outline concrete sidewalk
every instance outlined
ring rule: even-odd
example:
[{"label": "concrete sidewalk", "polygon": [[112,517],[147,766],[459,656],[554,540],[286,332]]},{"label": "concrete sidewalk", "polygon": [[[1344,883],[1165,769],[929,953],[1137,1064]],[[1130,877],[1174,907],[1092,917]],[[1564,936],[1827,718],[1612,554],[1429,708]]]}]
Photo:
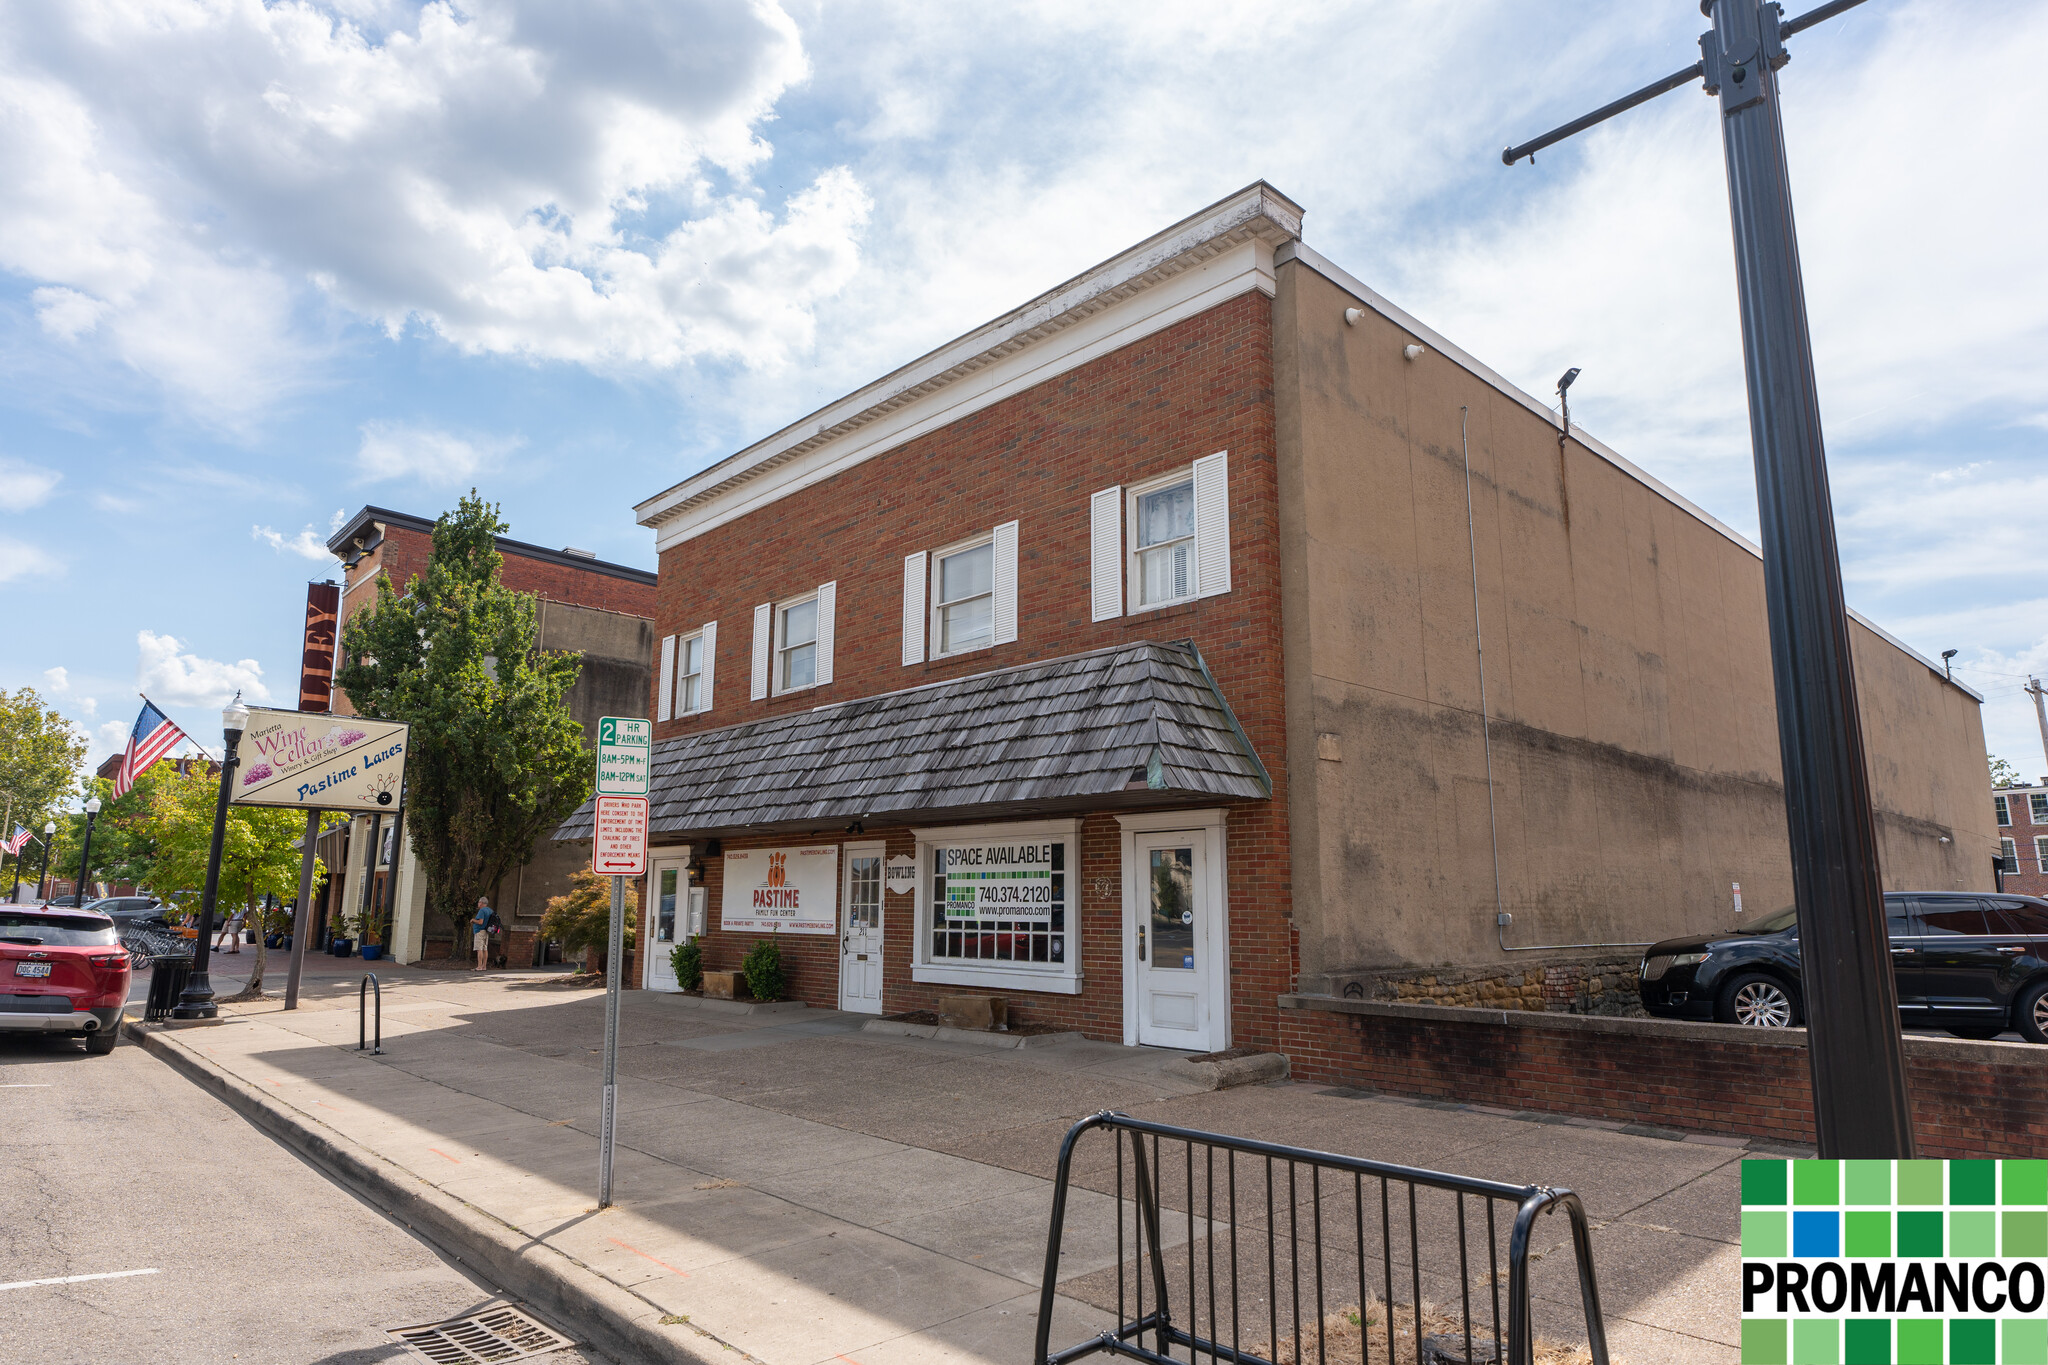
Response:
[{"label": "concrete sidewalk", "polygon": [[[615,1208],[594,1211],[603,995],[552,976],[496,974],[480,979],[394,968],[383,977],[385,1056],[356,1054],[355,990],[347,982],[310,980],[295,1014],[271,1004],[231,1007],[221,1025],[152,1032],[147,1043],[218,1086],[239,1086],[308,1147],[463,1208],[443,1216],[580,1277],[674,1358],[708,1359],[732,1348],[771,1365],[1029,1360],[1058,1142],[1075,1119],[1108,1107],[1170,1123],[1508,1181],[1572,1186],[1593,1214],[1600,1285],[1614,1354],[1632,1362],[1737,1360],[1737,1148],[1280,1084],[1206,1092],[1172,1054],[1077,1041],[1012,1050],[860,1032],[861,1018],[824,1011],[728,1013],[684,997],[627,992],[623,1014]],[[1096,1161],[1072,1190],[1053,1343],[1067,1346],[1113,1324],[1118,1245],[1106,1163]],[[1562,1340],[1582,1336],[1564,1219],[1539,1226],[1546,1252],[1533,1271],[1539,1331]],[[1162,1231],[1168,1249],[1208,1231],[1182,1204]]]}]

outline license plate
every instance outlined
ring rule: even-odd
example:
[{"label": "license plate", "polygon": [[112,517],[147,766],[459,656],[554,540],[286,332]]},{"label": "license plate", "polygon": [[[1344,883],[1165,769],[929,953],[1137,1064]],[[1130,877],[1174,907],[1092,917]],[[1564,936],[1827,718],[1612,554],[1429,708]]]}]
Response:
[{"label": "license plate", "polygon": [[21,962],[17,964],[16,975],[23,977],[50,977],[52,964],[48,963]]}]

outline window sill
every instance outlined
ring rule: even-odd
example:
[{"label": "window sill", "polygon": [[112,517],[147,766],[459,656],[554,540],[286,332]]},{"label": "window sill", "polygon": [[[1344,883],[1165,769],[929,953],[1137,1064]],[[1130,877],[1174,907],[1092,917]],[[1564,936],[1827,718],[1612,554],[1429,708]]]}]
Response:
[{"label": "window sill", "polygon": [[1161,614],[1189,614],[1203,599],[1199,596],[1191,596],[1170,601],[1133,606],[1128,609],[1126,615],[1130,617],[1146,616],[1155,617]]},{"label": "window sill", "polygon": [[1083,979],[1078,971],[1020,970],[1013,966],[987,966],[959,963],[942,965],[912,963],[912,980],[917,983],[979,987],[1017,991],[1079,995],[1083,988]]}]

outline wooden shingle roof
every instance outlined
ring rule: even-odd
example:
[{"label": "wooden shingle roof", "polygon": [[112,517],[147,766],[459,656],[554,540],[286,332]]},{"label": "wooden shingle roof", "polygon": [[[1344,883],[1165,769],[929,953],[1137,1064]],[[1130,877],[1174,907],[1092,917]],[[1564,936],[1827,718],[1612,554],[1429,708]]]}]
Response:
[{"label": "wooden shingle roof", "polygon": [[[671,837],[832,828],[857,820],[933,823],[1116,808],[1266,799],[1271,781],[1191,642],[1135,643],[663,740],[653,748],[650,834]],[[593,807],[588,801],[556,831],[557,840],[589,839]]]}]

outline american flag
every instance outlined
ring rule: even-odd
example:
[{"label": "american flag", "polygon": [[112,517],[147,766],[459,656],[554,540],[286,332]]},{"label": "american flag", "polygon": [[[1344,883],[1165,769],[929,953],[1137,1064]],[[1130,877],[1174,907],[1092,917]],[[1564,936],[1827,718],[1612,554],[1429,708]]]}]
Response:
[{"label": "american flag", "polygon": [[31,832],[25,827],[17,825],[14,834],[10,838],[0,841],[0,848],[4,848],[6,853],[19,857],[26,843],[31,837]]},{"label": "american flag", "polygon": [[118,799],[126,794],[143,774],[181,740],[187,737],[145,697],[143,707],[133,728],[123,760],[114,781],[114,797]]}]

